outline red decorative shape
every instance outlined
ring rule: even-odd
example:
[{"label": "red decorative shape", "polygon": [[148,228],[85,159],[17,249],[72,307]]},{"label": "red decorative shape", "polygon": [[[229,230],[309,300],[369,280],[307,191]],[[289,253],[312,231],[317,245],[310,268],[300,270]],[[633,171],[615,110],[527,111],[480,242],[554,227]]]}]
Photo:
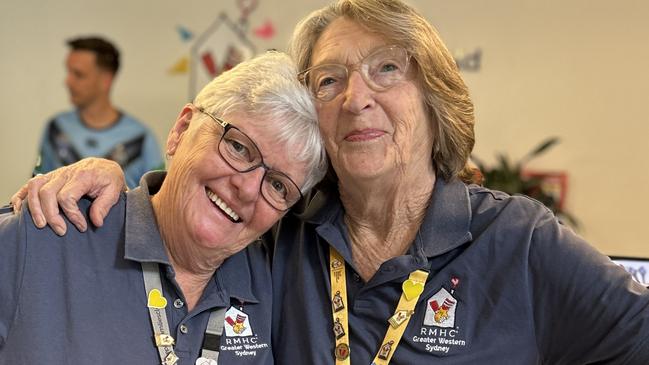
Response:
[{"label": "red decorative shape", "polygon": [[454,306],[455,302],[455,301],[450,298],[446,298],[444,301],[443,306],[442,304],[442,309],[447,310]]},{"label": "red decorative shape", "polygon": [[227,323],[231,325],[232,326],[236,325],[235,324],[235,321],[230,317],[226,317],[225,319]]},{"label": "red decorative shape", "polygon": [[269,20],[267,20],[263,25],[255,29],[254,30],[254,34],[258,37],[264,39],[268,39],[272,38],[275,34],[275,29],[273,23]]},{"label": "red decorative shape", "polygon": [[213,58],[211,54],[206,52],[202,56],[202,60],[205,67],[210,75],[210,76],[215,77],[217,76],[217,68]]},{"label": "red decorative shape", "polygon": [[452,285],[452,289],[455,289],[458,285],[460,281],[458,277],[452,277],[451,280]]},{"label": "red decorative shape", "polygon": [[429,303],[432,309],[436,312],[440,309],[439,305],[436,300],[433,300],[433,301]]}]

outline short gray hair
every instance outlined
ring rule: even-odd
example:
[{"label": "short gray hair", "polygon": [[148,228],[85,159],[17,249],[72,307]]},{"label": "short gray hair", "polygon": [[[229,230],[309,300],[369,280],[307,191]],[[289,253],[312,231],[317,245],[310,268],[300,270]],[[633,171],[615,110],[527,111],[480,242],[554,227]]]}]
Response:
[{"label": "short gray hair", "polygon": [[474,144],[474,108],[466,86],[454,60],[433,26],[412,7],[399,0],[340,0],[310,14],[297,25],[289,46],[289,52],[297,63],[299,70],[304,70],[311,66],[313,48],[321,34],[331,22],[341,17],[347,18],[367,29],[382,35],[391,44],[400,45],[406,49],[414,61],[413,66],[417,67],[420,84],[436,135],[433,145],[432,158],[438,174],[447,180],[459,175],[464,181],[470,181],[473,174],[467,163]]},{"label": "short gray hair", "polygon": [[298,82],[296,65],[288,55],[278,52],[268,52],[242,63],[217,77],[201,90],[195,99],[194,104],[201,107],[207,112],[217,116],[238,112],[271,124],[277,140],[286,145],[295,161],[306,164],[306,178],[300,190],[305,193],[324,177],[327,169],[327,159],[323,141],[319,131],[317,115],[312,99],[307,89]]}]

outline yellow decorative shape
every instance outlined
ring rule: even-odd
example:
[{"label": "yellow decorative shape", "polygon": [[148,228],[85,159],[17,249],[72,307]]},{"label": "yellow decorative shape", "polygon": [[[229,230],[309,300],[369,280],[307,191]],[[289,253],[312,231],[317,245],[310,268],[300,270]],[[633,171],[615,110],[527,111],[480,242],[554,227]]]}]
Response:
[{"label": "yellow decorative shape", "polygon": [[406,299],[409,301],[419,296],[423,292],[424,288],[424,284],[420,282],[416,282],[410,279],[407,280],[402,283],[402,289]]},{"label": "yellow decorative shape", "polygon": [[169,70],[170,75],[171,74],[184,74],[188,72],[189,68],[189,61],[188,57],[183,57],[177,61]]},{"label": "yellow decorative shape", "polygon": [[147,306],[151,308],[165,309],[163,308],[165,308],[167,304],[167,300],[162,296],[161,292],[157,289],[153,289],[149,292],[148,297],[148,301]]}]

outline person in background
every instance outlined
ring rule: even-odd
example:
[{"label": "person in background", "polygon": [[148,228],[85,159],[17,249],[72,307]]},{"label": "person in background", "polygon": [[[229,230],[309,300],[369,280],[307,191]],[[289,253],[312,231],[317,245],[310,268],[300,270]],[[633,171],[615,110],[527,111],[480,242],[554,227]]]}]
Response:
[{"label": "person in background", "polygon": [[[152,171],[143,176],[140,187],[120,194],[119,201],[104,220],[104,228],[70,232],[62,238],[49,229],[36,229],[26,208],[20,214],[0,213],[0,364],[137,364],[192,365],[227,364],[273,364],[271,337],[272,287],[267,250],[257,238],[278,221],[326,172],[326,156],[310,94],[295,78],[296,68],[287,54],[269,53],[242,63],[213,80],[199,93],[193,103],[184,106],[169,133],[165,152],[170,156],[169,171]],[[90,200],[82,200],[85,211]]]},{"label": "person in background", "polygon": [[[289,48],[301,71],[298,78],[311,90],[332,169],[328,179],[284,217],[268,239],[273,241],[273,347],[277,364],[347,365],[352,364],[456,364],[576,365],[585,364],[649,364],[649,290],[559,221],[545,205],[523,196],[512,196],[469,183],[474,175],[467,162],[474,143],[474,107],[457,65],[436,31],[415,9],[399,0],[339,0],[307,16],[297,27]],[[89,171],[79,164],[74,171],[63,171],[31,181],[12,200],[16,206],[27,191],[30,203],[42,199],[41,221],[60,222],[56,197],[74,225],[83,228],[74,199],[87,191],[121,186],[122,177],[98,165]],[[98,212],[109,208],[112,197],[99,201]]]},{"label": "person in background", "polygon": [[102,157],[115,161],[124,169],[128,186],[137,187],[141,175],[150,170],[164,168],[164,163],[155,136],[144,124],[115,107],[110,100],[110,93],[120,65],[120,54],[114,45],[104,39],[96,37],[71,39],[67,43],[70,48],[66,61],[67,74],[65,82],[74,109],[54,116],[46,125],[41,139],[38,159],[33,174],[42,174],[89,156]]}]

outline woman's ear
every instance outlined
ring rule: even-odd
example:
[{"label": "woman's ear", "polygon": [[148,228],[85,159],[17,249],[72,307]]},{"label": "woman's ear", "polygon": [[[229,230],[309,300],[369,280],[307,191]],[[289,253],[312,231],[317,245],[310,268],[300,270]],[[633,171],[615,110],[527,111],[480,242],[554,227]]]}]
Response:
[{"label": "woman's ear", "polygon": [[166,147],[166,154],[169,156],[173,156],[175,153],[185,133],[189,128],[192,117],[194,112],[192,104],[186,104],[183,108],[178,117],[174,125],[170,131],[168,137]]}]

